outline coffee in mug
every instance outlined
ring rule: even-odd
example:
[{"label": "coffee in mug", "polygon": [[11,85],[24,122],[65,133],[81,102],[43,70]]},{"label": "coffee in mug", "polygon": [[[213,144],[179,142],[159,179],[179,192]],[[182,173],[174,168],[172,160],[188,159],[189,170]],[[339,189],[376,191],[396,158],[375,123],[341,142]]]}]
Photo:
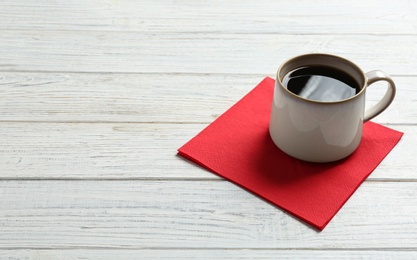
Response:
[{"label": "coffee in mug", "polygon": [[337,101],[349,98],[359,93],[360,89],[359,83],[347,73],[336,68],[325,66],[306,66],[304,67],[296,68],[285,75],[283,79],[283,85],[291,92],[301,97],[312,100],[326,102]]},{"label": "coffee in mug", "polygon": [[[396,90],[394,82],[385,72],[378,70],[365,73],[351,61],[334,55],[324,54],[308,54],[293,58],[283,63],[278,70],[274,91],[269,129],[270,135],[277,147],[290,156],[310,162],[330,162],[342,159],[353,153],[359,145],[362,137],[363,123],[373,118],[382,112],[390,105],[394,98]],[[384,81],[388,83],[386,93],[376,105],[365,111],[365,98],[366,88],[378,81]]]}]

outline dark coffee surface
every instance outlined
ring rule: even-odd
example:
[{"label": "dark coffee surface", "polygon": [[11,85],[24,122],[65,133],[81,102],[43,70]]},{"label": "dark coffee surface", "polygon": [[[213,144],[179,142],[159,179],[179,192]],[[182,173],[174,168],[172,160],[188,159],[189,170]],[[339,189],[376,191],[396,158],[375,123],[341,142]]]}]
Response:
[{"label": "dark coffee surface", "polygon": [[325,102],[333,102],[349,98],[355,95],[360,91],[360,87],[356,80],[346,73],[335,68],[323,66],[310,66],[306,67],[300,67],[286,74],[283,79],[283,84],[287,89],[295,94],[307,99]]}]

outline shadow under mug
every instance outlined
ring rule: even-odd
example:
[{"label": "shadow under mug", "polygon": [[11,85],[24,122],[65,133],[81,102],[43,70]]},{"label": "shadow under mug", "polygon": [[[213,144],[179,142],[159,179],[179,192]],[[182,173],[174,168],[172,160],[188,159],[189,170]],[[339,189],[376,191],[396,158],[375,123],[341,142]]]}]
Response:
[{"label": "shadow under mug", "polygon": [[[390,105],[394,98],[396,90],[394,82],[385,72],[377,70],[365,73],[356,65],[349,60],[333,55],[316,53],[298,56],[287,61],[281,65],[277,73],[273,99],[269,130],[272,140],[282,151],[291,156],[308,162],[330,162],[342,159],[353,153],[359,145],[362,135],[363,123],[373,118],[381,113]],[[288,90],[282,83],[285,75],[295,69],[308,66],[325,66],[341,70],[351,76],[360,86],[359,92],[350,98],[329,102],[324,102],[307,99],[297,95]],[[387,91],[379,102],[365,112],[365,96],[366,88],[376,81],[386,81],[388,85]]]}]

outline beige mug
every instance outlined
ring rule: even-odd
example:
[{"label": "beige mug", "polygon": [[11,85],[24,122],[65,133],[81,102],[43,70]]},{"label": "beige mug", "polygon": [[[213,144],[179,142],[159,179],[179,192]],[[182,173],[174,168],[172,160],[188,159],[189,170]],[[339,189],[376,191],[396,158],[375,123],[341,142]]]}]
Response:
[{"label": "beige mug", "polygon": [[[269,129],[270,135],[275,144],[285,153],[301,160],[312,162],[330,162],[342,159],[353,153],[359,145],[362,135],[363,123],[373,118],[382,112],[390,105],[394,98],[396,90],[394,82],[385,72],[377,70],[365,73],[356,65],[349,60],[333,55],[319,53],[302,55],[291,59],[282,64],[277,72]],[[316,100],[290,91],[284,80],[292,72],[302,68],[311,68],[327,68],[344,73],[357,85],[358,90],[351,96],[337,100]],[[376,81],[384,81],[388,83],[387,91],[379,102],[365,112],[365,96],[366,88]],[[332,83],[325,80],[307,84],[321,86],[314,91],[319,93],[333,88]]]}]

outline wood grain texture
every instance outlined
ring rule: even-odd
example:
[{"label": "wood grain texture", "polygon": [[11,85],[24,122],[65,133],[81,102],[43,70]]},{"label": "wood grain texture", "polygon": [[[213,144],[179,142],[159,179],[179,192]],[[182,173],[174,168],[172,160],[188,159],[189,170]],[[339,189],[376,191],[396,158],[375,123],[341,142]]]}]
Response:
[{"label": "wood grain texture", "polygon": [[357,0],[345,2],[335,1],[314,1],[304,0],[295,2],[289,1],[266,1],[268,2],[230,0],[225,2],[220,0],[207,2],[201,1],[191,3],[187,1],[88,1],[76,0],[51,3],[45,0],[41,0],[34,2],[25,2],[9,0],[2,2],[2,7],[0,11],[0,30],[51,30],[66,31],[71,30],[94,31],[128,31],[151,32],[172,32],[176,33],[191,32],[217,33],[295,34],[417,34],[417,4],[413,1],[365,1]]},{"label": "wood grain texture", "polygon": [[[177,149],[203,129],[206,124],[136,124],[110,123],[106,124],[76,123],[0,123],[0,164],[2,168],[0,179],[102,179],[153,179],[157,178],[170,179],[205,179],[218,180],[217,176],[201,167],[197,167],[176,154]],[[414,164],[415,153],[409,151],[414,151],[417,138],[417,130],[415,126],[395,125],[395,129],[406,133],[400,142],[382,162],[369,178],[371,180],[417,180],[414,170]]]},{"label": "wood grain texture", "polygon": [[[18,71],[106,73],[196,73],[275,74],[276,69],[283,61],[299,54],[314,52],[324,52],[343,56],[355,62],[365,71],[381,69],[392,75],[414,75],[417,64],[417,55],[414,51],[417,35],[343,35],[304,35],[252,34],[158,33],[79,31],[43,31],[39,30],[11,31],[5,30],[0,35],[1,70]],[[398,47],[406,51],[398,52]]]},{"label": "wood grain texture", "polygon": [[336,259],[344,259],[348,260],[355,259],[395,260],[400,259],[415,259],[417,255],[414,251],[388,250],[381,251],[375,250],[312,250],[270,249],[261,250],[255,249],[153,249],[101,249],[47,250],[0,250],[0,260],[22,259],[26,260],[59,259],[67,260],[74,259],[81,259],[85,260],[94,259],[123,259],[127,260],[146,259],[209,259],[272,259],[327,259],[331,260]]},{"label": "wood grain texture", "polygon": [[[72,73],[26,73],[0,72],[0,121],[81,122],[124,122],[147,123],[153,122],[180,123],[209,123],[223,113],[252,89],[266,76],[274,77],[274,75],[252,75],[218,74],[213,75],[189,74],[98,74]],[[372,121],[385,124],[417,124],[417,91],[414,85],[417,80],[417,76],[409,77],[392,77],[397,85],[397,94],[394,102],[389,109]],[[368,87],[367,94],[367,99],[369,106],[375,104],[382,96],[386,88],[384,84]]]},{"label": "wood grain texture", "polygon": [[0,219],[2,234],[7,234],[0,237],[0,248],[5,249],[29,248],[34,249],[72,249],[83,248],[160,249],[189,248],[222,249],[226,248],[291,249],[301,248],[330,249],[357,249],[416,250],[417,182],[372,182],[364,183],[339,212],[325,230],[319,233],[282,211],[228,182],[185,181],[0,181]]}]

